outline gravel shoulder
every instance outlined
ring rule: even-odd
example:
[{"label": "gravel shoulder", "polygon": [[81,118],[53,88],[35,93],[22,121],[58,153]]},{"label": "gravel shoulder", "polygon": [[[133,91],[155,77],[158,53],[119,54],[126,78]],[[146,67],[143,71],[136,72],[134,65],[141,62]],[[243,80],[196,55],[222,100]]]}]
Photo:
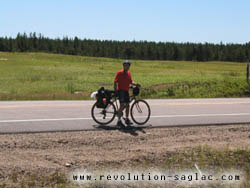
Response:
[{"label": "gravel shoulder", "polygon": [[227,126],[214,126],[171,128],[153,128],[122,130],[103,130],[93,131],[71,132],[44,133],[28,134],[18,134],[0,135],[0,180],[7,180],[9,176],[15,172],[18,174],[27,175],[35,173],[38,174],[44,174],[58,171],[63,172],[68,172],[75,168],[98,169],[103,167],[116,168],[116,167],[125,168],[131,167],[142,164],[146,160],[150,160],[152,166],[160,164],[170,153],[182,152],[198,146],[206,146],[217,149],[250,149],[250,125],[229,125]]}]

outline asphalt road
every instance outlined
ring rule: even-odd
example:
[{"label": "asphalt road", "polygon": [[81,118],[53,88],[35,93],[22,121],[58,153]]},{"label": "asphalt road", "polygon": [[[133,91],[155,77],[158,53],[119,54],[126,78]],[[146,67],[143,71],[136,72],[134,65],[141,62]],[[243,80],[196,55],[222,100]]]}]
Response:
[{"label": "asphalt road", "polygon": [[[97,128],[97,124],[91,119],[90,111],[94,101],[15,101],[11,102],[0,102],[0,134],[5,133],[41,132],[60,131],[93,130]],[[147,100],[150,105],[152,111],[150,120],[145,126],[161,127],[162,126],[176,126],[199,125],[229,124],[250,123],[250,98],[228,98],[226,99],[199,99],[151,100]],[[116,119],[108,126],[114,127],[116,123]]]}]

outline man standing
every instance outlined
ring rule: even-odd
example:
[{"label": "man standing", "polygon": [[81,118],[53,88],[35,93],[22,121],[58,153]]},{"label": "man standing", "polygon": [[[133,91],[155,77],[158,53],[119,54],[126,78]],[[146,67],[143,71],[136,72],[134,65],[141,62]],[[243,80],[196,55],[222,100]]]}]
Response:
[{"label": "man standing", "polygon": [[134,85],[134,86],[136,85],[132,80],[130,72],[128,71],[130,67],[131,64],[130,61],[126,60],[123,63],[123,70],[118,71],[115,78],[114,83],[114,87],[115,91],[117,91],[120,103],[120,107],[118,111],[118,119],[117,126],[124,127],[125,127],[121,120],[123,110],[126,106],[126,117],[125,122],[128,126],[132,124],[130,120],[129,119],[129,88],[130,84]]}]

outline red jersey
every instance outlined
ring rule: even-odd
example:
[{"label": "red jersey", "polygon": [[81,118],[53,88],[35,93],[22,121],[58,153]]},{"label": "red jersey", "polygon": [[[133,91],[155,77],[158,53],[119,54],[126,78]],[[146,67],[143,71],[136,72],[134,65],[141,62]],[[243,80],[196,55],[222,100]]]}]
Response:
[{"label": "red jersey", "polygon": [[132,84],[132,80],[130,72],[124,72],[124,70],[121,70],[117,72],[114,82],[117,82],[118,83],[117,88],[117,90],[120,90],[129,91],[129,85]]}]

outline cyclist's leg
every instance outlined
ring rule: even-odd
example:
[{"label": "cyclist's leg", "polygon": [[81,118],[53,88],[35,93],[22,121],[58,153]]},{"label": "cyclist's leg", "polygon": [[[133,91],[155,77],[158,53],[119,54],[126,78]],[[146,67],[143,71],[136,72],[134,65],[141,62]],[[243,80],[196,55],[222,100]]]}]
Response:
[{"label": "cyclist's leg", "polygon": [[118,120],[117,124],[118,126],[122,126],[122,127],[124,126],[121,121],[121,118],[123,113],[122,113],[124,109],[126,106],[125,100],[125,96],[124,91],[120,91],[118,92],[119,96],[120,106],[117,112]]},{"label": "cyclist's leg", "polygon": [[125,122],[127,125],[128,126],[132,125],[133,124],[129,119],[129,117],[130,105],[129,106],[130,102],[129,92],[126,92],[125,96],[126,108],[126,117]]},{"label": "cyclist's leg", "polygon": [[120,107],[117,112],[117,115],[119,119],[121,118],[122,114],[123,111],[126,106],[126,104],[124,103],[120,103]]},{"label": "cyclist's leg", "polygon": [[131,105],[127,104],[126,109],[126,118],[130,117],[129,116],[129,112],[130,106]]},{"label": "cyclist's leg", "polygon": [[126,116],[127,120],[129,116],[129,111],[130,107],[129,102],[130,102],[129,93],[128,91],[125,92],[125,96],[126,110]]},{"label": "cyclist's leg", "polygon": [[129,101],[130,103],[129,99],[130,100],[129,96],[129,92],[127,91],[119,91],[120,109],[119,107],[118,113],[118,117],[121,117],[122,112],[126,107],[126,118],[130,117],[129,116],[129,108],[130,110]]}]

